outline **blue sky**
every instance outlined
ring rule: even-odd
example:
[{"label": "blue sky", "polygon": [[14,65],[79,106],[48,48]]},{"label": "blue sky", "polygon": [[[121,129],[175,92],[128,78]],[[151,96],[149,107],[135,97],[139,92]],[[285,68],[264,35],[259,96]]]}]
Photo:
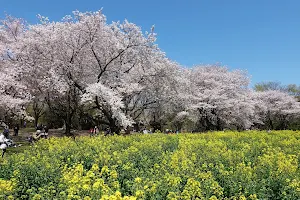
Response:
[{"label": "blue sky", "polygon": [[103,8],[103,13],[107,16],[108,22],[128,20],[142,27],[144,31],[149,30],[154,23],[158,37],[157,43],[169,58],[185,66],[192,66],[198,64],[209,64],[220,63],[227,66],[231,69],[243,69],[248,71],[252,78],[252,84],[263,81],[278,81],[284,84],[294,83],[300,85],[300,0],[251,0],[246,1],[238,0],[156,0],[149,1],[135,0],[59,0],[0,0],[0,16],[3,17],[5,12],[14,16],[24,18],[31,23],[37,23],[36,14],[46,16],[55,21],[60,19],[74,10],[85,11],[95,11]]}]

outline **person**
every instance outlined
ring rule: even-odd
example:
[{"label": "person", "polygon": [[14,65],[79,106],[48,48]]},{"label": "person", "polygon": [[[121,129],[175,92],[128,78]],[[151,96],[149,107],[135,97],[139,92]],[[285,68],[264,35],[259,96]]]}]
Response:
[{"label": "person", "polygon": [[0,135],[0,149],[2,149],[2,159],[6,151],[7,145],[5,142],[6,140],[6,138],[3,133]]},{"label": "person", "polygon": [[31,143],[32,143],[40,139],[42,135],[40,130],[38,130],[31,135],[33,136],[28,137],[28,141]]},{"label": "person", "polygon": [[42,125],[38,124],[37,123],[36,130],[42,130],[41,126]]},{"label": "person", "polygon": [[48,136],[48,132],[49,130],[48,126],[45,125],[44,128],[44,136],[47,140]]},{"label": "person", "polygon": [[143,132],[143,134],[148,134],[148,130],[146,129],[144,129]]},{"label": "person", "polygon": [[90,127],[89,133],[90,131],[90,136],[93,136],[94,130],[93,126],[91,129]]},{"label": "person", "polygon": [[13,144],[12,140],[8,139],[9,133],[8,129],[6,129],[2,132],[4,133],[1,133],[0,138],[0,149],[2,149],[2,158],[3,158],[6,151],[6,148],[12,145]]},{"label": "person", "polygon": [[15,125],[14,128],[14,136],[18,136],[19,126],[20,125]]},{"label": "person", "polygon": [[25,129],[27,125],[27,122],[25,120],[23,125]]},{"label": "person", "polygon": [[94,135],[97,135],[98,131],[98,127],[96,126],[95,126],[93,131]]},{"label": "person", "polygon": [[110,128],[106,128],[105,132],[105,136],[109,135],[111,133]]}]

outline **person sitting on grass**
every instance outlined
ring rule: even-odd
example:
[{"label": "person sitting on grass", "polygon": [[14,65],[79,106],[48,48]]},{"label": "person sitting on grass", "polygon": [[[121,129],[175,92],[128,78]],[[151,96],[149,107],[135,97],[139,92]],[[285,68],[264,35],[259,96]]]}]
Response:
[{"label": "person sitting on grass", "polygon": [[105,136],[107,136],[111,134],[111,132],[110,128],[106,128],[105,131],[104,137]]},{"label": "person sitting on grass", "polygon": [[34,142],[39,140],[42,136],[41,132],[42,131],[38,130],[32,134],[33,135],[28,137],[28,141],[31,143],[35,143]]}]

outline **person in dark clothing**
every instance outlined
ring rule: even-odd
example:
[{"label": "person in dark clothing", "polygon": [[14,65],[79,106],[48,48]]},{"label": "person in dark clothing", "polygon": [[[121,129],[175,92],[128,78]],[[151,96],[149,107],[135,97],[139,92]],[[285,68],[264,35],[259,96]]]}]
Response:
[{"label": "person in dark clothing", "polygon": [[111,133],[110,128],[106,128],[105,132],[105,136],[109,135]]},{"label": "person in dark clothing", "polygon": [[44,126],[44,135],[47,140],[48,137],[48,133],[49,129],[48,126]]},{"label": "person in dark clothing", "polygon": [[20,125],[16,125],[15,127],[14,125],[14,136],[18,136],[19,126]]}]

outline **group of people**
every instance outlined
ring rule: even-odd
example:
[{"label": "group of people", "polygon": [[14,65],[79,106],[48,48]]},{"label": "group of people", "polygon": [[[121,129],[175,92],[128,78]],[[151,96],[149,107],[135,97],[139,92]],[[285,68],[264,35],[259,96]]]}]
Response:
[{"label": "group of people", "polygon": [[90,128],[89,133],[90,131],[90,136],[94,136],[98,134],[99,132],[99,130],[97,126]]},{"label": "group of people", "polygon": [[28,141],[31,143],[32,143],[40,139],[40,138],[44,138],[46,139],[48,138],[48,134],[49,130],[48,126],[44,125],[38,125],[36,128],[36,132],[33,133],[33,135],[28,137]]},{"label": "group of people", "polygon": [[[94,136],[99,134],[100,132],[98,127],[96,126],[93,127],[89,129],[91,130],[89,130],[90,136]],[[104,131],[104,136],[107,136],[111,134],[111,132],[110,128],[105,128]]]},{"label": "group of people", "polygon": [[[1,157],[3,157],[5,153],[7,148],[13,146],[17,147],[16,146],[18,145],[14,144],[13,140],[10,139],[9,135],[9,131],[8,126],[4,123],[2,122],[1,126],[4,127],[4,131],[1,133],[0,134],[0,149],[2,150],[2,154]],[[35,132],[30,136],[26,139],[31,143],[32,143],[40,139],[41,138],[48,138],[48,134],[49,128],[46,126],[44,125],[40,125],[36,127],[36,132]],[[13,127],[14,132],[14,136],[18,136],[19,128],[19,126],[17,125]],[[3,124],[5,125],[2,125]]]},{"label": "group of people", "polygon": [[165,132],[167,134],[176,134],[174,133],[178,134],[179,132],[179,130],[174,131],[176,130],[166,129]]},{"label": "group of people", "polygon": [[[99,134],[100,132],[98,127],[96,126],[93,127],[89,129],[91,130],[89,130],[90,136],[95,136]],[[110,129],[111,128],[105,128],[104,131],[104,136],[112,135],[110,134],[112,133]]]},{"label": "group of people", "polygon": [[[164,133],[167,134],[176,134],[174,133],[178,134],[179,132],[179,130],[175,130],[177,131],[169,129],[165,129]],[[145,128],[141,131],[141,133],[146,134],[151,133],[149,134],[156,132],[152,129],[148,130]],[[135,133],[135,130],[134,131]]]}]

